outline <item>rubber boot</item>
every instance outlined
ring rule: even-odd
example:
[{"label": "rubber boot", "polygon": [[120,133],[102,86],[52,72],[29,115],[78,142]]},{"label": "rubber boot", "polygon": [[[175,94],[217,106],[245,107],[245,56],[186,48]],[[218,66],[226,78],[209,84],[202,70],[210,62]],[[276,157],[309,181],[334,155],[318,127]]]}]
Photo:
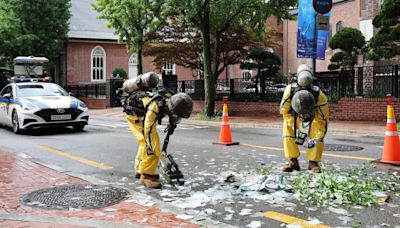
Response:
[{"label": "rubber boot", "polygon": [[152,175],[142,174],[140,178],[141,183],[147,187],[152,188],[161,188],[161,186],[162,186],[160,182],[157,178],[157,175]]},{"label": "rubber boot", "polygon": [[310,170],[315,173],[320,173],[321,171],[320,166],[319,168],[318,162],[314,161],[309,161],[308,171],[309,170]]},{"label": "rubber boot", "polygon": [[141,175],[138,171],[135,171],[135,177],[136,179],[140,179]]},{"label": "rubber boot", "polygon": [[[136,179],[140,179],[141,175],[138,171],[135,171],[135,175],[134,173]],[[155,178],[158,179],[161,177],[157,174],[158,175],[154,175]]]},{"label": "rubber boot", "polygon": [[297,158],[291,158],[288,164],[287,165],[283,167],[283,172],[293,172],[295,170],[299,171],[300,169],[299,163]]}]

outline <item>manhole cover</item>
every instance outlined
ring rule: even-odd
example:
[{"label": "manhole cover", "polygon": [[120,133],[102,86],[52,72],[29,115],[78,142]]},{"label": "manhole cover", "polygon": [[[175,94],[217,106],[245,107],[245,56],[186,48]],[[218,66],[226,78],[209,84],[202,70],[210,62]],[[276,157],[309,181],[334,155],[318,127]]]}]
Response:
[{"label": "manhole cover", "polygon": [[365,148],[357,146],[342,144],[325,144],[324,150],[327,151],[359,151],[364,149]]},{"label": "manhole cover", "polygon": [[58,210],[74,208],[75,209],[88,209],[99,208],[113,205],[125,199],[129,193],[128,191],[110,186],[92,185],[65,185],[56,187],[38,190],[24,195],[20,199],[22,204],[32,207],[36,207],[44,209],[58,209]]}]

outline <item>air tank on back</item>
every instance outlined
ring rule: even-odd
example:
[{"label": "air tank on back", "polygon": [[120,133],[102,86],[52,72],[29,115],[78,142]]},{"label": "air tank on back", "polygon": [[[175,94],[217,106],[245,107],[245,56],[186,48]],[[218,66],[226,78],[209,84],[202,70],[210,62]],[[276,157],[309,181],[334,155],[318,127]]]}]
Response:
[{"label": "air tank on back", "polygon": [[123,83],[123,89],[125,93],[131,93],[140,90],[146,90],[150,88],[155,87],[158,85],[160,80],[158,75],[156,73],[152,72],[147,72],[149,73],[142,74],[137,77],[128,80]]}]

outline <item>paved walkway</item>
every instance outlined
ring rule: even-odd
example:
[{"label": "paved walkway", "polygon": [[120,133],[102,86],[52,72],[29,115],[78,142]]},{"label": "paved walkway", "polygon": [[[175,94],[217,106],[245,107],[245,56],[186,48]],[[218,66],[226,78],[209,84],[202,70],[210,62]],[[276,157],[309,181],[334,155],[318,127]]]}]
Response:
[{"label": "paved walkway", "polygon": [[[384,136],[386,124],[385,122],[377,121],[346,121],[332,120],[329,124],[329,132],[338,132],[353,133],[363,135]],[[233,127],[258,127],[281,128],[282,126],[282,117],[260,116],[229,116],[230,120],[230,125]],[[94,109],[90,110],[90,114],[96,116],[106,116],[110,117],[123,118],[122,108],[110,108],[108,109]],[[193,117],[188,120],[183,120],[183,123],[189,124],[208,125],[219,126],[220,121],[214,121],[194,120]]]},{"label": "paved walkway", "polygon": [[72,210],[68,211],[56,210],[46,210],[33,208],[22,205],[19,200],[21,196],[27,193],[44,188],[48,188],[66,184],[88,184],[87,181],[67,175],[41,165],[29,160],[7,152],[0,151],[0,227],[198,227],[198,225],[193,224],[188,221],[177,218],[175,214],[167,213],[155,207],[144,206],[136,203],[130,198],[118,204],[104,208],[84,210]]}]

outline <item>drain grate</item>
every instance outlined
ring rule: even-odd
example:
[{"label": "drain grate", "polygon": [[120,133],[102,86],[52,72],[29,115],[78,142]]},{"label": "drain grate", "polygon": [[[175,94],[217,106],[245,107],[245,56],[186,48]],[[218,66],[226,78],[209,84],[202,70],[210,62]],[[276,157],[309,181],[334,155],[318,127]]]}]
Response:
[{"label": "drain grate", "polygon": [[127,198],[129,192],[123,189],[110,186],[94,185],[65,185],[56,187],[38,190],[24,195],[20,198],[21,203],[27,206],[45,209],[55,209],[59,210],[70,209],[91,209],[104,207],[113,205]]},{"label": "drain grate", "polygon": [[359,151],[364,149],[365,148],[357,146],[342,144],[325,144],[324,150],[327,151]]}]

